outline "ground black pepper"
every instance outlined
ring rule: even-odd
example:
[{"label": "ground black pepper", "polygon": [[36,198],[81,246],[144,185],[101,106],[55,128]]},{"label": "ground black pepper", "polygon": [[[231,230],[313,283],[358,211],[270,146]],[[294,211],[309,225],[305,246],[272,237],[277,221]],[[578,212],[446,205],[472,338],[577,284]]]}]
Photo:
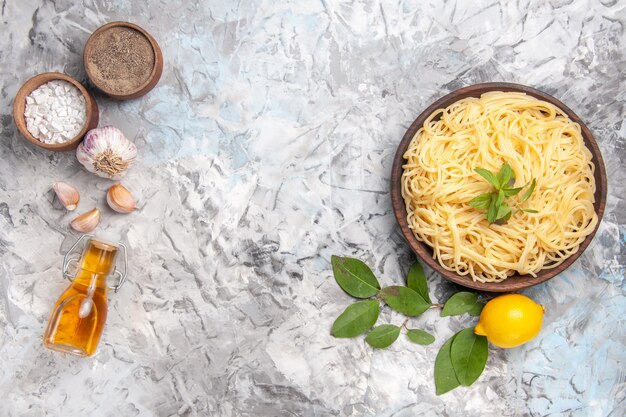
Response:
[{"label": "ground black pepper", "polygon": [[132,93],[139,89],[149,78],[155,64],[155,54],[149,40],[140,32],[131,28],[123,27],[113,27],[97,35],[87,58],[87,68],[94,82],[107,92],[123,95]]}]

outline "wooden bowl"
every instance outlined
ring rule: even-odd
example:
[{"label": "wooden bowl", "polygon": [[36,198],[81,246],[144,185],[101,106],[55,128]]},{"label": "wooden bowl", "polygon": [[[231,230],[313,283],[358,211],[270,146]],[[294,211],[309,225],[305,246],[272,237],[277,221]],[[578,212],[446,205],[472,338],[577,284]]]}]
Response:
[{"label": "wooden bowl", "polygon": [[[97,127],[99,119],[99,112],[97,104],[92,94],[79,82],[73,78],[65,74],[56,72],[49,72],[36,75],[27,81],[19,90],[14,100],[13,107],[13,117],[18,130],[26,140],[42,148],[52,151],[66,151],[74,149],[78,146],[86,133],[90,130]],[[55,80],[61,80],[69,82],[79,89],[85,99],[86,107],[86,121],[82,129],[75,137],[68,141],[57,144],[47,144],[34,137],[27,129],[24,115],[26,103],[26,97],[34,90],[43,84]]]},{"label": "wooden bowl", "polygon": [[[137,98],[146,94],[156,86],[161,76],[163,68],[163,59],[162,52],[158,43],[149,33],[142,28],[130,22],[117,21],[106,24],[102,26],[92,33],[85,46],[83,54],[83,60],[85,69],[90,80],[95,86],[107,95],[116,99],[125,100]],[[123,93],[108,88],[97,76],[88,64],[90,56],[94,47],[96,40],[107,31],[113,28],[117,28],[122,27],[132,29],[138,32],[148,40],[152,48],[154,55],[154,64],[151,72],[145,82],[133,90]]]},{"label": "wooden bowl", "polygon": [[[592,241],[602,218],[605,209],[607,188],[607,182],[605,168],[599,148],[592,134],[583,122],[571,109],[555,98],[534,88],[510,83],[484,83],[461,88],[437,100],[423,111],[411,125],[405,134],[398,147],[393,163],[391,175],[391,197],[394,214],[404,236],[413,252],[426,264],[447,279],[460,285],[482,291],[493,292],[505,292],[518,291],[538,284],[547,281],[566,269],[579,257]],[[581,244],[577,252],[572,255],[556,268],[540,270],[536,276],[515,274],[501,282],[482,283],[443,268],[433,256],[433,252],[430,246],[417,240],[410,228],[407,219],[407,213],[404,200],[401,194],[401,179],[405,160],[403,156],[415,134],[431,113],[440,108],[444,108],[461,99],[469,97],[479,97],[488,91],[520,92],[551,103],[559,108],[573,121],[580,125],[585,145],[590,150],[595,168],[594,176],[596,184],[595,200],[594,207],[598,217],[598,224],[594,230]]]}]

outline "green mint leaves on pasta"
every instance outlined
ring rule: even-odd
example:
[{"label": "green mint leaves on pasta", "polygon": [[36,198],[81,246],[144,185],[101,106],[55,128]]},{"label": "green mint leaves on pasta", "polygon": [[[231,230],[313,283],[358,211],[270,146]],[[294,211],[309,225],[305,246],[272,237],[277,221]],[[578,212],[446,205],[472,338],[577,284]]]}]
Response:
[{"label": "green mint leaves on pasta", "polygon": [[[536,186],[536,180],[532,179],[531,183],[523,187],[514,188],[515,182],[515,178],[513,170],[506,161],[498,172],[494,173],[484,168],[478,168],[474,170],[496,190],[479,195],[470,201],[469,205],[474,208],[480,210],[484,210],[489,224],[503,224],[508,221],[514,212],[513,208],[504,199],[512,197],[520,193],[524,188],[528,187],[525,192],[519,200],[519,204],[521,204],[529,199]],[[529,213],[538,213],[536,210],[530,209],[517,209]]]}]

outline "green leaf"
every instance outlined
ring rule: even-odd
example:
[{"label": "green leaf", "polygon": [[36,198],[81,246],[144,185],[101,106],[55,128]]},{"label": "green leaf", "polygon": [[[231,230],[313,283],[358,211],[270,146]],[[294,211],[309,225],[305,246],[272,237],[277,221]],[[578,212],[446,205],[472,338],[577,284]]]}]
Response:
[{"label": "green leaf", "polygon": [[494,199],[493,195],[496,195],[495,192],[492,196],[492,201],[488,213],[488,217],[487,217],[489,224],[493,223],[497,220],[497,216],[504,199],[504,190],[499,190],[497,195]]},{"label": "green leaf", "polygon": [[496,217],[496,220],[500,219],[504,219],[505,217],[510,218],[512,211],[511,207],[506,203],[502,203],[498,210]]},{"label": "green leaf", "polygon": [[432,304],[432,302],[429,296],[427,279],[422,266],[419,262],[415,262],[411,267],[408,274],[407,281],[407,286],[419,294],[427,303]]},{"label": "green leaf", "polygon": [[441,312],[442,317],[458,315],[462,314],[467,313],[474,307],[477,302],[477,294],[469,292],[458,292],[450,297],[446,302]]},{"label": "green leaf", "polygon": [[434,372],[436,391],[436,395],[441,395],[454,389],[460,386],[460,382],[457,378],[451,359],[451,347],[455,338],[458,333],[457,333],[445,342],[439,351],[435,361]]},{"label": "green leaf", "polygon": [[400,333],[400,327],[394,325],[388,324],[384,324],[374,328],[368,335],[365,340],[369,345],[375,348],[383,349],[388,347],[395,342],[398,337]]},{"label": "green leaf", "polygon": [[469,328],[461,331],[455,336],[450,348],[450,357],[457,379],[462,386],[469,386],[475,382],[484,370],[488,356],[488,348],[487,337],[476,335],[473,328]]},{"label": "green leaf", "polygon": [[501,189],[508,185],[510,179],[513,178],[514,174],[510,166],[506,161],[499,171],[497,175],[497,179],[500,186],[495,188]]},{"label": "green leaf", "polygon": [[498,209],[502,204],[504,200],[505,197],[504,192],[503,190],[499,190],[496,198],[495,203]]},{"label": "green leaf", "polygon": [[379,313],[379,300],[365,300],[353,304],[347,307],[343,313],[337,318],[333,324],[331,332],[332,335],[339,338],[348,338],[357,336],[366,332],[376,323]]},{"label": "green leaf", "polygon": [[534,213],[534,214],[538,213],[538,211],[533,209],[521,209],[525,212],[530,213]]},{"label": "green leaf", "polygon": [[498,180],[496,176],[490,171],[486,169],[482,168],[478,168],[474,170],[474,171],[480,175],[486,180],[493,186],[497,189],[499,189],[500,185]]},{"label": "green leaf", "polygon": [[520,200],[520,204],[528,200],[530,197],[536,186],[536,181],[537,180],[533,179],[528,189],[523,195]]},{"label": "green leaf", "polygon": [[489,224],[492,224],[495,220],[496,215],[498,210],[496,205],[497,195],[496,193],[492,193],[491,196],[490,200],[490,204],[487,215],[487,219]]},{"label": "green leaf", "polygon": [[431,344],[435,341],[435,337],[429,333],[425,331],[418,329],[407,329],[407,337],[414,343],[422,345],[427,345]]},{"label": "green leaf", "polygon": [[410,288],[402,286],[390,286],[382,289],[379,293],[380,297],[394,310],[401,313],[412,317],[421,315],[425,311],[432,305],[427,302],[416,292]]},{"label": "green leaf", "polygon": [[524,187],[520,187],[516,188],[505,188],[503,189],[505,196],[506,197],[510,197],[515,195],[519,193],[523,188]]},{"label": "green leaf", "polygon": [[334,276],[338,284],[345,292],[354,297],[359,298],[368,298],[376,295],[380,288],[380,284],[371,270],[365,263],[357,259],[346,257],[340,257],[333,255],[331,258]]},{"label": "green leaf", "polygon": [[468,311],[469,315],[477,317],[480,316],[481,313],[486,303],[476,302],[474,306]]},{"label": "green leaf", "polygon": [[478,196],[473,199],[469,202],[469,205],[474,208],[481,210],[487,210],[489,207],[491,200],[491,193],[486,193]]}]

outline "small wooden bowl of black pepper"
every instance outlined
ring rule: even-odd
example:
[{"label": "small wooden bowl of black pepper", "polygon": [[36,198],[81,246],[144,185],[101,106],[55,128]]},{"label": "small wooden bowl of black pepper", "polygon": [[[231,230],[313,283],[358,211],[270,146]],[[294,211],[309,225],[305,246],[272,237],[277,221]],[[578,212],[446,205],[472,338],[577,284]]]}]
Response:
[{"label": "small wooden bowl of black pepper", "polygon": [[162,73],[163,65],[163,59],[161,50],[155,39],[141,27],[129,22],[111,22],[99,28],[91,35],[86,44],[83,55],[84,65],[88,76],[93,85],[112,98],[123,100],[133,99],[144,95],[154,88],[158,82]]}]

